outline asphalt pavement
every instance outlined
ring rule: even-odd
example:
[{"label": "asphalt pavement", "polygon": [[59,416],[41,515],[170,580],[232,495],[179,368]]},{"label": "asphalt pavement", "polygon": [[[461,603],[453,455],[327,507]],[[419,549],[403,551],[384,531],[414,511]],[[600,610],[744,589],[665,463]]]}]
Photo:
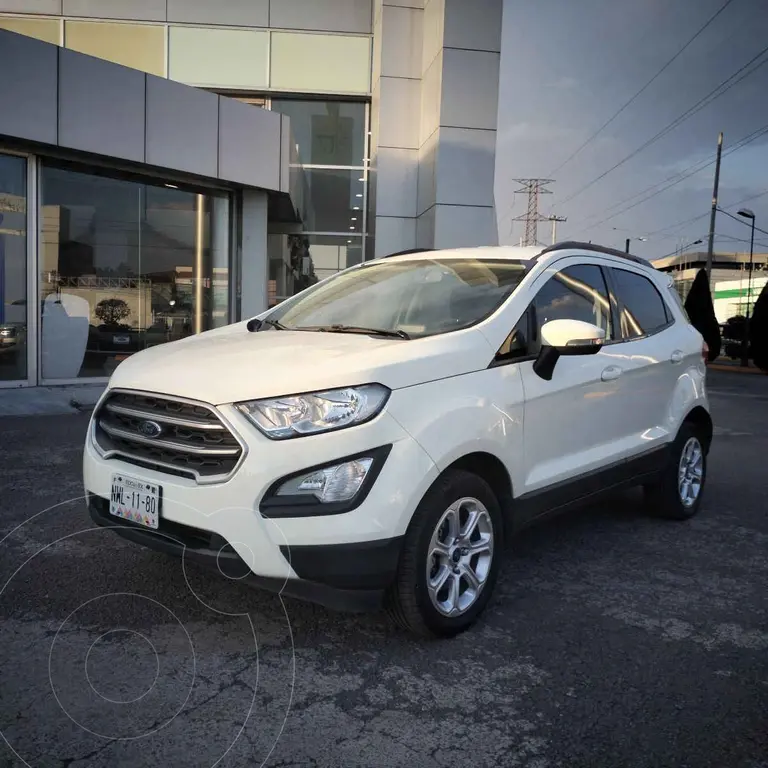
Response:
[{"label": "asphalt pavement", "polygon": [[0,733],[0,766],[185,766],[410,766],[496,766],[614,768],[768,768],[768,463],[768,378],[713,372],[709,386],[717,428],[705,505],[694,521],[674,524],[645,517],[638,492],[629,492],[528,531],[510,544],[495,598],[478,626],[452,641],[416,641],[388,624],[383,615],[349,616],[260,592],[124,542],[109,531],[94,529],[83,506],[79,463],[87,415],[0,418],[0,563]]}]

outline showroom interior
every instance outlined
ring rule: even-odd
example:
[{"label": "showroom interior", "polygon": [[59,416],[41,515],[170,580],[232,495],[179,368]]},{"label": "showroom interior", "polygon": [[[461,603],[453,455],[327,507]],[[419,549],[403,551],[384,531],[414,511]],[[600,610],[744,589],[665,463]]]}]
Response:
[{"label": "showroom interior", "polygon": [[[446,0],[220,0],[0,0],[0,67],[20,75],[0,81],[0,96],[7,107],[0,116],[0,387],[106,382],[119,362],[139,350],[250,317],[346,267],[405,248],[492,244],[497,241],[493,189],[502,0],[481,0],[470,17],[464,4]],[[477,75],[484,86],[468,86]]]}]

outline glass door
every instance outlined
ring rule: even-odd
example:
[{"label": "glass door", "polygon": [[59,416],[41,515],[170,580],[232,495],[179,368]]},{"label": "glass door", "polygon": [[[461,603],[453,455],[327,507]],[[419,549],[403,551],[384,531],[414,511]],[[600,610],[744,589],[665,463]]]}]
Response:
[{"label": "glass door", "polygon": [[23,157],[0,152],[0,387],[19,386],[28,382],[28,318],[27,301],[27,159]]}]

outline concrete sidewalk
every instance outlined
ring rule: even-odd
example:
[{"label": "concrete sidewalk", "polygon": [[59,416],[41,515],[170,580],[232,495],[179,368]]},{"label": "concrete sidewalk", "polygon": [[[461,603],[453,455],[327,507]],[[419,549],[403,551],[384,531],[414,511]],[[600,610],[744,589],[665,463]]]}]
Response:
[{"label": "concrete sidewalk", "polygon": [[57,415],[74,414],[89,410],[93,408],[104,390],[105,384],[84,384],[80,385],[48,387],[35,387],[0,390],[0,417]]}]

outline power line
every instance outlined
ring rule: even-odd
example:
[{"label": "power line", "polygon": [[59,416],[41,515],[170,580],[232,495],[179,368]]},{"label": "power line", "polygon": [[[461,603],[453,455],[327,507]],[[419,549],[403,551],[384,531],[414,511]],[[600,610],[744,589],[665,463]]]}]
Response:
[{"label": "power line", "polygon": [[[709,215],[709,212],[669,225],[648,233],[648,237],[667,232],[672,229],[677,230],[689,224],[693,223],[702,219]],[[735,207],[764,196],[768,193],[768,189],[764,191],[747,197],[728,206],[730,208]],[[671,237],[675,236],[675,232],[668,235]]]},{"label": "power line", "polygon": [[[559,203],[562,205],[574,199],[596,183],[601,180],[644,150],[669,133],[695,114],[706,107],[734,86],[766,64],[768,64],[768,57],[748,71],[743,72],[768,52],[768,45],[746,64],[721,83],[708,94],[666,126],[654,136],[610,168],[580,188]],[[741,77],[734,80],[740,73]]]},{"label": "power line", "polygon": [[[722,209],[717,209],[721,212],[733,219],[747,226],[753,227],[741,218],[730,213]],[[768,231],[760,228],[756,226],[754,226],[755,231],[758,231],[764,234],[768,235]]]},{"label": "power line", "polygon": [[[642,204],[673,187],[690,177],[698,173],[714,163],[716,160],[709,160],[703,166],[700,160],[691,166],[683,172],[672,178],[676,179],[638,201],[602,219],[596,223],[584,228],[586,230],[592,229]],[[723,153],[726,156],[741,149],[764,135],[768,134],[768,125],[766,125],[743,138]],[[627,202],[637,196],[636,195],[623,202]],[[696,165],[701,167],[695,168]]]},{"label": "power line", "polygon": [[720,15],[734,0],[727,0],[707,21],[650,79],[582,144],[563,162],[548,175],[552,176],[569,163],[600,134],[607,127],[650,87]]}]

